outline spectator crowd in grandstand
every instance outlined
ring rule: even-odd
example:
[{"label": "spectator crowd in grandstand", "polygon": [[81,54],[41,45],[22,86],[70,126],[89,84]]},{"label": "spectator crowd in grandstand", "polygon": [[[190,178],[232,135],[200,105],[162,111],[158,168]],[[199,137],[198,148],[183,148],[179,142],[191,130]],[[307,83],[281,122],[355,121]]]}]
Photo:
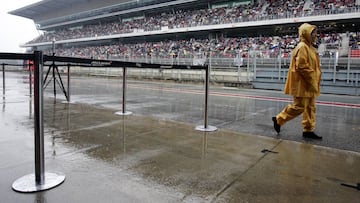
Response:
[{"label": "spectator crowd in grandstand", "polygon": [[[165,27],[168,29],[197,26],[250,21],[277,18],[284,18],[301,16],[347,12],[352,9],[358,9],[355,0],[323,0],[307,1],[285,0],[267,0],[256,2],[251,5],[241,5],[231,8],[223,7],[211,9],[189,10],[174,10],[170,12],[153,15],[130,18],[115,22],[85,25],[73,28],[60,29],[45,33],[29,43],[47,42],[88,37],[93,37],[135,32],[159,30]],[[204,39],[176,40],[168,40],[160,42],[148,42],[133,44],[117,44],[105,46],[81,47],[77,47],[56,50],[59,55],[106,58],[112,55],[122,58],[127,57],[142,57],[146,56],[165,57],[181,56],[182,57],[190,57],[200,53],[208,52],[221,57],[234,57],[241,52],[245,52],[248,50],[271,50],[278,53],[280,48],[282,53],[289,53],[294,46],[298,43],[297,35],[291,36],[280,36],[266,37],[268,36],[229,38],[222,37],[212,40]],[[338,47],[341,43],[341,36],[337,33],[322,34],[321,39],[323,43],[332,44]],[[350,46],[355,49],[358,45],[359,33],[348,33],[350,40]]]},{"label": "spectator crowd in grandstand", "polygon": [[[149,42],[126,44],[120,43],[111,45],[101,46],[71,47],[73,48],[57,48],[56,51],[57,55],[67,56],[95,58],[100,59],[108,59],[110,56],[118,58],[139,58],[150,57],[169,58],[173,57],[190,58],[208,53],[213,57],[226,58],[236,58],[240,53],[242,57],[246,57],[249,50],[260,51],[260,57],[273,57],[282,54],[287,56],[299,41],[298,35],[287,35],[281,37],[277,36],[267,37],[255,37],[227,38],[221,37],[217,39],[210,40],[206,39],[197,39],[193,38],[189,40],[167,40],[159,42]],[[332,33],[330,34],[321,34],[321,40],[322,42],[337,48],[341,46],[342,39],[340,34],[336,33]],[[357,44],[359,37],[359,33],[349,33],[350,39],[350,45],[354,48],[358,48]],[[50,55],[50,50],[46,53]]]}]

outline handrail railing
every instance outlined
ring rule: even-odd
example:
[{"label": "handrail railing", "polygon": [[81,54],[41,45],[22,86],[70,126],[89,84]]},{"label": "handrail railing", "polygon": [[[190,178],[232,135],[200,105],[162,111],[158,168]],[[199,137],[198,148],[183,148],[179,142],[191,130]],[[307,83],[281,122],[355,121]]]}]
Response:
[{"label": "handrail railing", "polygon": [[[35,173],[24,176],[18,179],[13,183],[12,187],[15,191],[22,192],[35,192],[50,189],[59,185],[65,180],[65,175],[45,172],[44,153],[44,141],[43,108],[43,92],[44,88],[43,71],[43,67],[45,63],[50,61],[53,63],[66,63],[68,68],[68,73],[71,65],[93,67],[123,67],[123,113],[126,113],[125,108],[126,94],[125,96],[126,78],[126,68],[147,68],[170,69],[186,69],[205,70],[206,74],[205,89],[205,94],[204,125],[198,126],[194,129],[202,131],[214,131],[218,128],[208,125],[208,111],[209,79],[209,72],[210,70],[208,65],[200,66],[180,65],[152,64],[116,61],[104,60],[99,60],[68,57],[63,57],[43,55],[41,51],[35,51],[34,54],[1,53],[0,54],[0,59],[15,59],[30,60],[34,61],[34,121],[35,151]],[[3,64],[3,85],[5,91],[5,63]],[[70,74],[68,74],[68,83],[70,81]],[[2,96],[6,96],[4,91]],[[67,88],[70,88],[69,83]]]}]

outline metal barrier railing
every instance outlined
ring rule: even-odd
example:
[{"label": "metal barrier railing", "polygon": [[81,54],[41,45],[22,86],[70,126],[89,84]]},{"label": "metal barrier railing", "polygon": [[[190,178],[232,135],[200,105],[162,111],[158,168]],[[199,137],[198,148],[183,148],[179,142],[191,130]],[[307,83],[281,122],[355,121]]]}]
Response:
[{"label": "metal barrier railing", "polygon": [[[43,56],[41,52],[35,50],[34,54],[24,54],[4,53],[0,53],[0,59],[12,59],[33,60],[35,69],[34,78],[34,130],[35,142],[34,146],[35,150],[35,173],[23,176],[15,181],[12,186],[13,190],[20,192],[32,192],[41,191],[45,190],[50,189],[59,185],[65,180],[65,175],[61,174],[45,172],[44,155],[44,137],[43,114]],[[5,79],[3,76],[3,87],[5,87]],[[3,64],[3,68],[5,67]],[[5,97],[5,90],[4,95]],[[4,71],[3,74],[4,77]]]},{"label": "metal barrier railing", "polygon": [[132,113],[126,111],[126,72],[127,68],[141,68],[162,69],[160,70],[167,69],[177,69],[190,70],[188,69],[197,70],[205,70],[206,74],[205,81],[205,93],[204,116],[204,125],[198,126],[195,128],[196,130],[205,131],[209,132],[217,130],[217,128],[213,126],[208,125],[208,112],[209,82],[210,70],[208,65],[179,65],[159,64],[147,63],[131,62],[127,62],[111,60],[99,60],[79,58],[70,57],[66,57],[50,56],[44,55],[44,61],[50,61],[63,62],[68,63],[72,61],[73,65],[87,67],[112,67],[114,68],[119,67],[123,67],[123,76],[122,74],[123,82],[123,90],[122,95],[123,99],[122,104],[122,112],[116,112],[116,114],[121,115],[128,115]]},{"label": "metal barrier railing", "polygon": [[[68,93],[67,102],[70,103],[70,66],[72,65],[90,67],[123,67],[123,74],[122,111],[115,113],[121,115],[129,115],[132,113],[126,111],[126,72],[127,68],[142,68],[175,69],[186,69],[205,70],[206,74],[205,81],[205,93],[204,116],[204,125],[196,126],[195,129],[201,131],[209,132],[217,130],[216,127],[208,125],[208,118],[209,74],[210,70],[208,65],[202,66],[178,65],[172,65],[152,64],[116,61],[87,59],[79,58],[51,56],[43,55],[41,51],[36,51],[32,54],[0,53],[0,59],[5,59],[30,60],[34,61],[34,125],[35,147],[35,173],[24,176],[18,179],[13,183],[12,187],[15,191],[22,192],[35,192],[53,188],[63,183],[65,179],[65,175],[61,174],[45,172],[44,153],[44,136],[43,113],[43,92],[45,87],[43,77],[43,68],[45,63],[50,61],[53,65],[55,62],[62,63],[66,63],[67,69],[68,88],[67,86]],[[3,95],[5,98],[5,64],[3,64]]]}]

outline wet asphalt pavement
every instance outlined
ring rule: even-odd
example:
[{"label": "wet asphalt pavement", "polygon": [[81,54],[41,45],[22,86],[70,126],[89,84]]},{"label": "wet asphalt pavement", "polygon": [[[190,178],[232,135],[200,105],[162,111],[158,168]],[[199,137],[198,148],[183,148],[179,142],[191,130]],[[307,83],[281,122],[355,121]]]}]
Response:
[{"label": "wet asphalt pavement", "polygon": [[[274,138],[304,142],[302,135],[301,116],[283,126],[279,135],[273,130],[271,118],[283,109],[291,101],[291,97],[277,91],[229,88],[210,84],[210,91],[208,113],[208,124],[218,128],[256,135],[267,136]],[[167,82],[138,81],[128,80],[127,92],[126,109],[137,115],[143,115],[201,125],[204,123],[204,84],[182,84]],[[317,125],[316,132],[325,138],[321,141],[311,141],[312,144],[353,151],[360,152],[360,98],[356,96],[336,95],[321,95],[317,101]],[[120,110],[122,102],[122,79],[116,79],[76,77],[72,80],[71,89],[71,101]],[[53,98],[53,89],[49,86],[46,93]],[[65,99],[63,94],[57,90],[57,98]]]},{"label": "wet asphalt pavement", "polygon": [[281,110],[291,99],[277,91],[225,88],[213,84],[210,89],[209,112],[209,124],[218,128],[216,132],[202,132],[194,130],[195,126],[204,124],[204,84],[181,84],[163,81],[128,81],[126,110],[134,113],[129,116],[120,116],[113,113],[121,110],[122,95],[122,82],[120,78],[73,77],[71,81],[71,104],[62,103],[65,98],[59,88],[55,99],[51,83],[47,88],[44,101],[45,143],[46,171],[59,171],[67,176],[65,182],[51,190],[28,194],[19,193],[12,190],[11,186],[14,181],[24,175],[34,172],[33,101],[29,95],[29,88],[26,76],[20,73],[6,73],[6,93],[1,101],[0,127],[1,131],[0,202],[291,202],[358,202],[360,195],[358,190],[340,185],[342,183],[355,184],[360,182],[360,97],[332,95],[323,95],[318,99],[316,132],[325,138],[321,141],[303,140],[301,136],[301,117],[285,124],[279,136],[272,128],[271,117]]}]

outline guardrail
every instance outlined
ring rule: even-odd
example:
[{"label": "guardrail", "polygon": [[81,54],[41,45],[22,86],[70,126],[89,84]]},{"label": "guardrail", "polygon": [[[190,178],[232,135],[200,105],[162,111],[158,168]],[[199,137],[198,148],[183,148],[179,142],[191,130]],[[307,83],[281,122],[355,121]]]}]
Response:
[{"label": "guardrail", "polygon": [[[330,59],[326,60],[322,60],[322,70],[321,91],[322,93],[341,94],[360,96],[360,66],[352,67],[350,63],[345,64],[345,60],[341,62],[335,63]],[[255,64],[253,81],[252,83],[254,88],[264,89],[283,90],[287,75],[288,70],[288,66],[282,66],[270,68],[262,67],[257,67]],[[328,66],[323,64],[332,63]]]},{"label": "guardrail", "polygon": [[[13,190],[20,192],[35,192],[53,188],[63,183],[65,179],[65,175],[61,174],[45,172],[44,153],[44,136],[43,113],[43,93],[45,80],[43,80],[43,67],[46,62],[51,62],[48,71],[49,74],[51,68],[57,69],[58,64],[67,66],[68,70],[68,94],[70,89],[70,66],[97,67],[109,67],[114,68],[122,67],[123,71],[123,99],[122,112],[116,112],[116,114],[123,115],[129,115],[125,108],[126,98],[126,72],[127,68],[146,68],[169,69],[184,69],[205,70],[206,74],[205,79],[205,93],[204,116],[204,125],[196,126],[196,130],[208,132],[217,130],[216,127],[208,125],[208,106],[209,84],[209,66],[172,65],[139,63],[118,61],[86,59],[82,58],[64,57],[51,56],[43,55],[41,51],[36,51],[32,54],[0,53],[0,59],[29,60],[34,61],[34,121],[35,151],[35,173],[23,176],[15,181],[12,186]],[[3,97],[5,97],[5,64],[3,64]],[[70,96],[66,98],[69,103],[70,101]],[[55,77],[55,72],[53,72],[53,77]],[[61,77],[59,73],[57,77]]]},{"label": "guardrail", "polygon": [[[35,152],[35,173],[23,176],[15,181],[12,186],[13,190],[20,192],[33,192],[45,190],[53,188],[63,183],[65,179],[65,175],[61,174],[45,172],[44,155],[44,141],[43,110],[43,79],[42,81],[43,73],[43,56],[41,52],[35,51],[34,54],[26,54],[4,53],[0,53],[0,59],[13,59],[30,60],[34,61],[34,122]],[[3,77],[3,87],[4,88],[3,97],[5,97],[5,77]],[[3,70],[3,76],[6,74]],[[3,65],[4,70],[5,65]]]}]

